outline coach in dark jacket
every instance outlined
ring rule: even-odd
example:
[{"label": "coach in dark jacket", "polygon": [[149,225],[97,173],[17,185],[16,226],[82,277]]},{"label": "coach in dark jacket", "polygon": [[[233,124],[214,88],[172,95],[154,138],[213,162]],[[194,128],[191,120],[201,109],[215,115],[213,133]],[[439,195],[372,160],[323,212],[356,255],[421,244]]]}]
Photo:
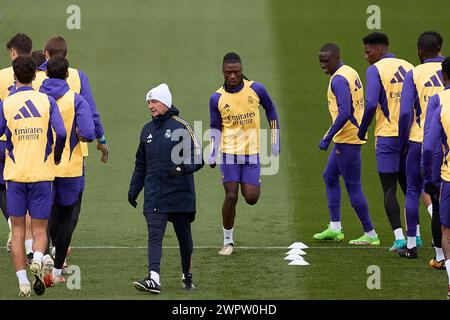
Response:
[{"label": "coach in dark jacket", "polygon": [[179,242],[183,274],[182,279],[183,287],[189,290],[194,289],[190,267],[193,245],[191,231],[191,223],[194,219],[196,210],[195,199],[195,190],[193,173],[203,167],[201,146],[192,129],[187,122],[178,116],[179,112],[172,104],[172,97],[167,84],[162,84],[147,93],[146,99],[153,119],[143,127],[140,137],[140,141],[136,156],[135,168],[132,177],[128,194],[128,201],[134,207],[138,206],[136,200],[140,192],[144,187],[144,215],[147,221],[148,233],[148,250],[149,276],[143,280],[134,282],[136,289],[153,293],[160,293],[161,287],[159,276],[160,272],[160,262],[162,254],[162,242],[168,220],[172,222]]}]

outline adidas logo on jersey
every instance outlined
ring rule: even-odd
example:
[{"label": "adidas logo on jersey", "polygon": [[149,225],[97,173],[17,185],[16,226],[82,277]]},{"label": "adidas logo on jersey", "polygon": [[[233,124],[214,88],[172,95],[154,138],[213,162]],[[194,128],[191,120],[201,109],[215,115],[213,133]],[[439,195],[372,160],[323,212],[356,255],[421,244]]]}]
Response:
[{"label": "adidas logo on jersey", "polygon": [[442,70],[438,70],[433,76],[431,76],[429,81],[425,83],[425,87],[433,87],[431,86],[438,87],[443,87],[442,76]]},{"label": "adidas logo on jersey", "polygon": [[33,117],[40,118],[41,116],[40,114],[31,100],[27,100],[25,103],[26,106],[23,106],[19,111],[14,118],[15,120],[19,120],[25,118],[29,118]]},{"label": "adidas logo on jersey", "polygon": [[398,70],[394,75],[390,82],[391,84],[398,83],[402,83],[407,72],[406,71],[403,67],[404,66],[400,66],[398,69]]}]

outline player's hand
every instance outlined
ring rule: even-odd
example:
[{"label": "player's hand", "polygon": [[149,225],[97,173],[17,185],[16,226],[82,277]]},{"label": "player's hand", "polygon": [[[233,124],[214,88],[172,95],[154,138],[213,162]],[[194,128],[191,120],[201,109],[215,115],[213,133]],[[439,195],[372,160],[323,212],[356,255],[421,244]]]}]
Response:
[{"label": "player's hand", "polygon": [[439,192],[439,190],[435,183],[431,182],[426,182],[424,186],[424,189],[425,193],[429,194],[430,196],[434,196],[438,194]]},{"label": "player's hand", "polygon": [[179,176],[183,175],[185,170],[184,171],[184,167],[181,163],[181,165],[177,165],[171,168],[168,173],[167,178],[171,179]]},{"label": "player's hand", "polygon": [[215,157],[214,157],[211,155],[208,161],[208,165],[212,168],[215,168],[216,166],[216,162]]},{"label": "player's hand", "polygon": [[107,144],[105,143],[101,143],[97,142],[97,150],[101,150],[99,151],[103,154],[102,155],[100,160],[105,163],[107,162],[109,155],[109,149]]},{"label": "player's hand", "polygon": [[132,207],[133,206],[135,208],[136,208],[138,204],[136,200],[138,198],[133,196],[128,195],[128,201]]},{"label": "player's hand", "polygon": [[320,150],[327,151],[327,150],[329,146],[330,142],[328,142],[323,139],[322,139],[319,144],[318,146]]},{"label": "player's hand", "polygon": [[280,154],[280,147],[279,143],[274,143],[276,144],[272,144],[271,147],[272,155],[276,157],[277,156]]},{"label": "player's hand", "polygon": [[358,131],[357,135],[360,140],[363,141],[367,141],[366,134],[360,131]]},{"label": "player's hand", "polygon": [[54,158],[54,163],[55,165],[59,165],[61,162],[62,155],[61,154],[58,158],[55,153]]}]

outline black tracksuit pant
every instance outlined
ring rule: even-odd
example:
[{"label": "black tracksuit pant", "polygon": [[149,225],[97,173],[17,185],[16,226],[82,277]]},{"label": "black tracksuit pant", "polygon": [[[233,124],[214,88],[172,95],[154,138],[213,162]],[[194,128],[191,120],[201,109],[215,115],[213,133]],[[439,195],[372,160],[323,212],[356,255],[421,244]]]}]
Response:
[{"label": "black tracksuit pant", "polygon": [[182,273],[186,274],[190,273],[191,258],[193,250],[193,244],[191,230],[191,223],[194,219],[194,213],[175,213],[171,214],[163,213],[144,213],[147,222],[148,232],[148,272],[152,271],[160,273],[160,263],[162,255],[162,245],[165,232],[168,221],[172,222],[179,243],[181,259]]}]

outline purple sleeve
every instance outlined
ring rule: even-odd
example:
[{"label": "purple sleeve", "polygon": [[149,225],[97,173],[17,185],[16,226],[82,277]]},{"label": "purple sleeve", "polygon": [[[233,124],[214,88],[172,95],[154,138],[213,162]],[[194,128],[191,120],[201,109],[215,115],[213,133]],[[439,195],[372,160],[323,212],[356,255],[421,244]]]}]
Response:
[{"label": "purple sleeve", "polygon": [[424,133],[425,135],[428,131],[430,127],[432,119],[433,119],[433,115],[435,111],[440,104],[440,99],[438,94],[434,94],[429,100],[427,105],[427,109],[425,121],[424,126]]},{"label": "purple sleeve", "polygon": [[50,124],[54,131],[56,135],[56,139],[54,153],[54,157],[56,161],[60,161],[65,144],[66,140],[66,131],[63,120],[61,116],[60,112],[55,100],[49,96],[50,106]]},{"label": "purple sleeve", "polygon": [[423,148],[422,159],[424,175],[424,183],[431,182],[433,181],[432,178],[434,150],[435,150],[436,146],[440,139],[442,130],[443,130],[441,122],[441,107],[439,106],[435,111],[431,120],[429,131],[424,134]]},{"label": "purple sleeve", "polygon": [[366,76],[366,93],[364,111],[363,117],[360,126],[358,134],[359,139],[364,140],[368,129],[374,117],[379,100],[381,89],[381,81],[378,69],[373,65],[367,69]]},{"label": "purple sleeve", "polygon": [[[4,102],[0,101],[0,130],[1,134],[0,135],[2,135],[5,133],[6,129],[6,124],[7,126],[6,120],[4,116],[3,107],[3,103]],[[4,165],[5,160],[6,142],[7,141],[0,141],[0,163],[3,163]],[[3,179],[3,174],[0,173],[0,184],[5,184],[4,180]]]},{"label": "purple sleeve", "polygon": [[212,148],[209,160],[209,164],[213,163],[218,155],[218,151],[220,146],[221,139],[222,123],[222,118],[220,113],[218,109],[218,102],[221,95],[216,92],[211,96],[209,104],[210,112],[210,141]]},{"label": "purple sleeve", "polygon": [[96,137],[95,128],[91,113],[89,107],[88,103],[86,101],[81,95],[75,94],[75,121],[78,132],[79,135],[89,141],[93,141]]},{"label": "purple sleeve", "polygon": [[331,85],[331,90],[336,97],[338,106],[338,114],[333,124],[328,131],[325,138],[323,140],[330,142],[336,133],[343,128],[343,127],[348,121],[351,114],[351,108],[352,104],[351,95],[348,82],[344,77],[340,75],[336,75],[332,80]]},{"label": "purple sleeve", "polygon": [[403,151],[405,150],[408,142],[409,137],[409,133],[412,122],[413,116],[413,110],[417,103],[417,98],[418,94],[414,83],[412,70],[410,70],[405,76],[400,102],[399,129],[399,142],[400,150]]},{"label": "purple sleeve", "polygon": [[272,150],[272,154],[278,155],[280,151],[280,135],[278,115],[277,116],[276,108],[272,100],[263,85],[257,82],[253,82],[251,87],[255,92],[259,98],[260,103],[265,110],[266,115],[271,131]]},{"label": "purple sleeve", "polygon": [[276,108],[271,98],[266,90],[263,85],[257,82],[252,82],[254,83],[250,86],[255,92],[259,98],[261,106],[265,109],[267,119],[271,124],[271,121],[275,121],[276,125],[276,128],[279,129],[277,111],[276,113]]},{"label": "purple sleeve", "polygon": [[4,102],[0,101],[0,136],[4,134],[6,130],[6,120],[4,116],[3,107],[3,103]]},{"label": "purple sleeve", "polygon": [[97,138],[101,138],[104,134],[104,130],[100,120],[100,116],[96,109],[96,106],[92,93],[88,77],[82,71],[78,70],[79,75],[80,79],[81,85],[80,95],[86,100],[89,106],[94,123],[96,136]]}]

